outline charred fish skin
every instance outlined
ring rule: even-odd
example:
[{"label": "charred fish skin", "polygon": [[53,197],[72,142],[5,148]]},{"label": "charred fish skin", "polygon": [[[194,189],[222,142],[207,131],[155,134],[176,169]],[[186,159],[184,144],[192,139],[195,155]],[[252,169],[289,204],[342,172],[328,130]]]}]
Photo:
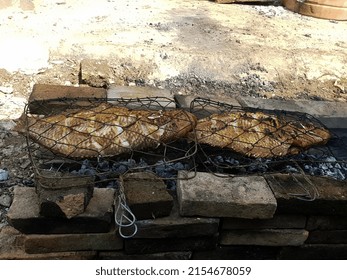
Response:
[{"label": "charred fish skin", "polygon": [[238,111],[229,113],[213,114],[208,117],[199,120],[195,129],[196,137],[197,142],[210,145],[216,147],[227,148],[245,156],[257,158],[274,158],[298,154],[304,150],[316,145],[323,145],[327,143],[331,136],[329,131],[325,128],[312,122],[300,122],[287,119],[283,116],[274,115],[262,112],[257,112]]},{"label": "charred fish skin", "polygon": [[[194,115],[179,109],[168,110],[162,112],[150,110],[133,110],[123,107],[119,107],[106,103],[102,103],[97,106],[62,112],[62,113],[45,117],[27,116],[25,131],[31,140],[46,148],[54,153],[67,157],[79,158],[98,157],[108,157],[139,150],[155,148],[162,143],[167,143],[183,137],[195,127],[197,121]],[[23,124],[18,123],[17,131],[22,132]]]}]

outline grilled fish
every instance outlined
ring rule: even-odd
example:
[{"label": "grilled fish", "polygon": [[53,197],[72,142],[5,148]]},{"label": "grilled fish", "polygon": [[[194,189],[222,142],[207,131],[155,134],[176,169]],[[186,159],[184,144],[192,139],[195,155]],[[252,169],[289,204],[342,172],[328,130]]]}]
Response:
[{"label": "grilled fish", "polygon": [[247,156],[256,158],[260,157],[264,158],[279,157],[296,154],[315,145],[322,145],[327,143],[331,136],[328,130],[310,121],[295,121],[282,116],[260,112],[236,112],[217,114],[213,114],[210,116],[199,120],[195,129],[195,135],[190,134],[190,138],[195,138],[198,143],[202,143],[217,147],[230,149],[236,152]]},{"label": "grilled fish", "polygon": [[144,110],[133,110],[123,107],[119,107],[106,103],[102,103],[97,106],[88,109],[68,110],[58,114],[44,117],[32,116],[28,116],[17,123],[16,131],[26,133],[34,141],[53,152],[67,157],[82,158],[104,156],[113,156],[137,150],[141,150],[149,148],[157,148],[160,144],[170,142],[186,136],[196,125],[196,119],[194,115],[185,111],[176,109],[164,111]]}]

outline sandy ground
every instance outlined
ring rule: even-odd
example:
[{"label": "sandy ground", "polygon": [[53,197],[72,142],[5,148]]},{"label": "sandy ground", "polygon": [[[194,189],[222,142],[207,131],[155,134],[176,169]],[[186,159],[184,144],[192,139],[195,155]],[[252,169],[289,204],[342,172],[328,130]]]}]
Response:
[{"label": "sandy ground", "polygon": [[17,117],[32,89],[33,84],[39,82],[45,83],[74,85],[78,84],[79,63],[83,58],[107,59],[114,71],[114,81],[119,81],[118,77],[126,77],[124,84],[133,80],[141,80],[145,83],[181,78],[197,77],[198,81],[211,81],[221,82],[225,85],[245,84],[230,91],[223,90],[215,93],[213,87],[208,89],[210,94],[253,94],[271,98],[293,98],[333,100],[347,101],[347,22],[341,22],[304,17],[286,10],[282,7],[227,4],[220,4],[205,0],[142,0],[104,1],[84,0],[66,1],[36,0],[7,0],[0,3],[0,119],[13,118]]}]

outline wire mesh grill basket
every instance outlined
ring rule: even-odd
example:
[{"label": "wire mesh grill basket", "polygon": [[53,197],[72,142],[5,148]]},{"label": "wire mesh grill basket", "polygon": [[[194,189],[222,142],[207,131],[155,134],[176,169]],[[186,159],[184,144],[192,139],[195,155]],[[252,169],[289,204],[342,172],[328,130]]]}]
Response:
[{"label": "wire mesh grill basket", "polygon": [[[342,140],[331,132],[321,123],[311,115],[304,113],[275,110],[264,110],[240,107],[203,98],[197,98],[192,101],[190,111],[199,117],[195,130],[198,146],[196,157],[197,171],[206,170],[220,176],[250,175],[274,173],[285,173],[289,174],[300,173],[304,175],[327,176],[344,181],[347,177],[347,160],[339,158],[340,151],[336,147],[346,147]],[[310,181],[308,176],[305,180]]]},{"label": "wire mesh grill basket", "polygon": [[83,178],[92,178],[96,187],[117,187],[117,179],[120,175],[130,172],[137,172],[144,171],[156,173],[160,178],[168,180],[168,185],[176,177],[179,170],[194,170],[195,166],[194,158],[197,148],[195,143],[186,139],[186,135],[194,129],[196,122],[195,116],[189,112],[176,108],[175,102],[167,98],[155,97],[151,98],[125,99],[54,99],[36,102],[26,105],[23,124],[27,139],[30,157],[37,177],[55,180],[59,177],[76,182],[76,177]]}]

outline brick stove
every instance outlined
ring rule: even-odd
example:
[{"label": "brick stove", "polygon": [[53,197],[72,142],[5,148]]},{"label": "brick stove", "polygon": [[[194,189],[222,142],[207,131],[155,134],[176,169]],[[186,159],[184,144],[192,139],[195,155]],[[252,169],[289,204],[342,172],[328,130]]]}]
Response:
[{"label": "brick stove", "polygon": [[[23,234],[22,245],[26,253],[20,258],[71,258],[71,253],[75,253],[74,258],[121,259],[262,259],[330,258],[343,259],[347,257],[347,225],[344,218],[347,214],[347,193],[346,182],[314,176],[300,172],[293,174],[280,174],[273,171],[263,174],[227,174],[221,177],[217,176],[221,166],[213,170],[202,170],[188,164],[186,170],[178,170],[178,177],[160,178],[136,166],[138,172],[129,174],[122,182],[128,205],[137,218],[135,224],[131,221],[123,227],[120,236],[118,231],[117,214],[119,203],[117,188],[102,186],[95,186],[91,176],[59,175],[55,169],[52,173],[39,172],[36,177],[37,188],[16,188],[14,200],[8,215],[11,224]],[[108,99],[106,90],[86,87],[69,87],[42,85],[36,85],[29,100],[29,105],[32,112],[43,114],[47,113],[45,108],[58,111],[65,107],[61,102],[51,106],[50,100],[56,98],[63,100],[73,97],[83,106],[86,98]],[[177,96],[178,106],[188,109],[191,103],[188,97]],[[244,104],[247,100],[225,99],[225,104]],[[201,115],[214,110],[212,101],[209,108],[198,110]],[[166,188],[177,179],[177,192]],[[196,152],[183,159],[190,161]],[[62,161],[56,160],[53,165],[61,165]],[[133,237],[135,225],[136,233]]]}]

